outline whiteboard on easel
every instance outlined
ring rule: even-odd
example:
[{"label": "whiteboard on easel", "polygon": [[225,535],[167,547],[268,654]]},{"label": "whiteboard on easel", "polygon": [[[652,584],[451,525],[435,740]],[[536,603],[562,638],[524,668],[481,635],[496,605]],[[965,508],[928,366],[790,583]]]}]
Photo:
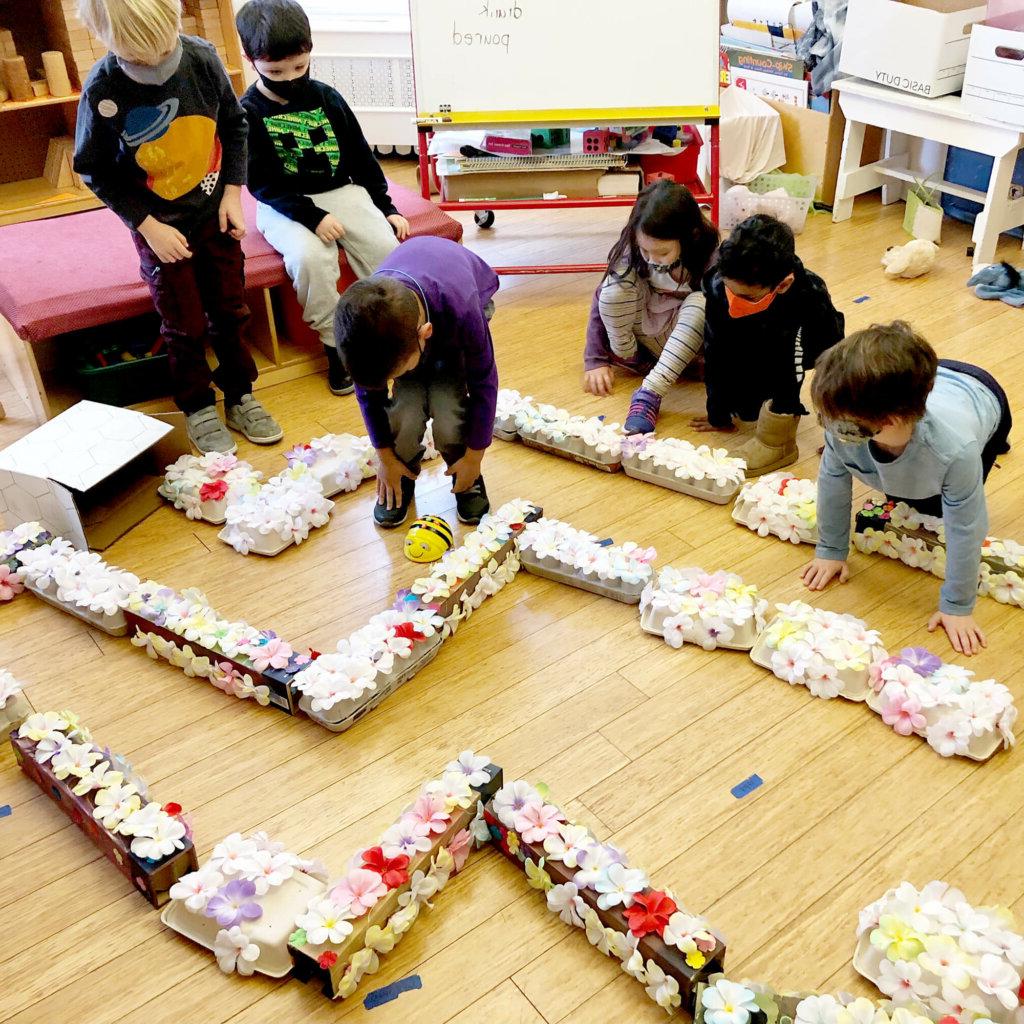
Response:
[{"label": "whiteboard on easel", "polygon": [[718,117],[719,69],[719,0],[410,0],[412,43],[417,112],[420,121],[489,124],[512,122],[588,121],[627,124],[666,118]]}]

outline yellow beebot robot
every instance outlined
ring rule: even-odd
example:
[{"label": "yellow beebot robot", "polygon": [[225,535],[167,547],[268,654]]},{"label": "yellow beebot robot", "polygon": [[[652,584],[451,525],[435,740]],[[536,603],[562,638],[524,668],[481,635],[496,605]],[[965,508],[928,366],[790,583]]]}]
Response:
[{"label": "yellow beebot robot", "polygon": [[453,546],[454,538],[452,530],[446,520],[438,516],[428,515],[416,520],[407,532],[404,544],[404,552],[407,558],[416,563],[428,563],[438,560]]}]

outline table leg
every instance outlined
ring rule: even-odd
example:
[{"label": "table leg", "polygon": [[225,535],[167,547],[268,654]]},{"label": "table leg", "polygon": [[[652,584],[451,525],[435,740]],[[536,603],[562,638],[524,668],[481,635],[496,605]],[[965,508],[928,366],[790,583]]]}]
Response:
[{"label": "table leg", "polygon": [[847,120],[844,133],[844,137],[837,179],[836,196],[833,206],[833,222],[837,223],[851,218],[853,210],[853,198],[856,193],[849,184],[848,178],[860,168],[866,127],[864,123]]},{"label": "table leg", "polygon": [[983,208],[976,218],[972,237],[975,244],[973,263],[975,269],[994,263],[1003,215],[1010,200],[1009,193],[1017,153],[1015,149],[995,158],[989,181],[986,198]]}]

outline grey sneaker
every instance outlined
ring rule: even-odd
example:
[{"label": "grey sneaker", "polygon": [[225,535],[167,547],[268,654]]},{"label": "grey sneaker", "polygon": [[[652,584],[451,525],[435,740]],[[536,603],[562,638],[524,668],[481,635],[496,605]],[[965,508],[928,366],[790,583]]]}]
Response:
[{"label": "grey sneaker", "polygon": [[187,416],[186,421],[188,436],[192,443],[204,454],[212,452],[231,454],[237,450],[237,445],[218,416],[216,406],[210,405]]},{"label": "grey sneaker", "polygon": [[264,407],[250,393],[242,396],[239,403],[228,408],[226,418],[227,426],[241,433],[251,442],[258,444],[271,444],[281,440],[284,434],[283,430]]}]

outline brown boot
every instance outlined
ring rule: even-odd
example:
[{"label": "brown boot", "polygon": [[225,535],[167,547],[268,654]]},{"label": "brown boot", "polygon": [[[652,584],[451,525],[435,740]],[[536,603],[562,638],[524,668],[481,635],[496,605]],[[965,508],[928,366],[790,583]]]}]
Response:
[{"label": "brown boot", "polygon": [[788,466],[797,461],[799,455],[796,440],[796,434],[800,416],[791,414],[776,414],[770,410],[770,400],[762,406],[755,431],[754,437],[730,452],[731,456],[742,459],[747,463],[746,477],[750,479]]}]

